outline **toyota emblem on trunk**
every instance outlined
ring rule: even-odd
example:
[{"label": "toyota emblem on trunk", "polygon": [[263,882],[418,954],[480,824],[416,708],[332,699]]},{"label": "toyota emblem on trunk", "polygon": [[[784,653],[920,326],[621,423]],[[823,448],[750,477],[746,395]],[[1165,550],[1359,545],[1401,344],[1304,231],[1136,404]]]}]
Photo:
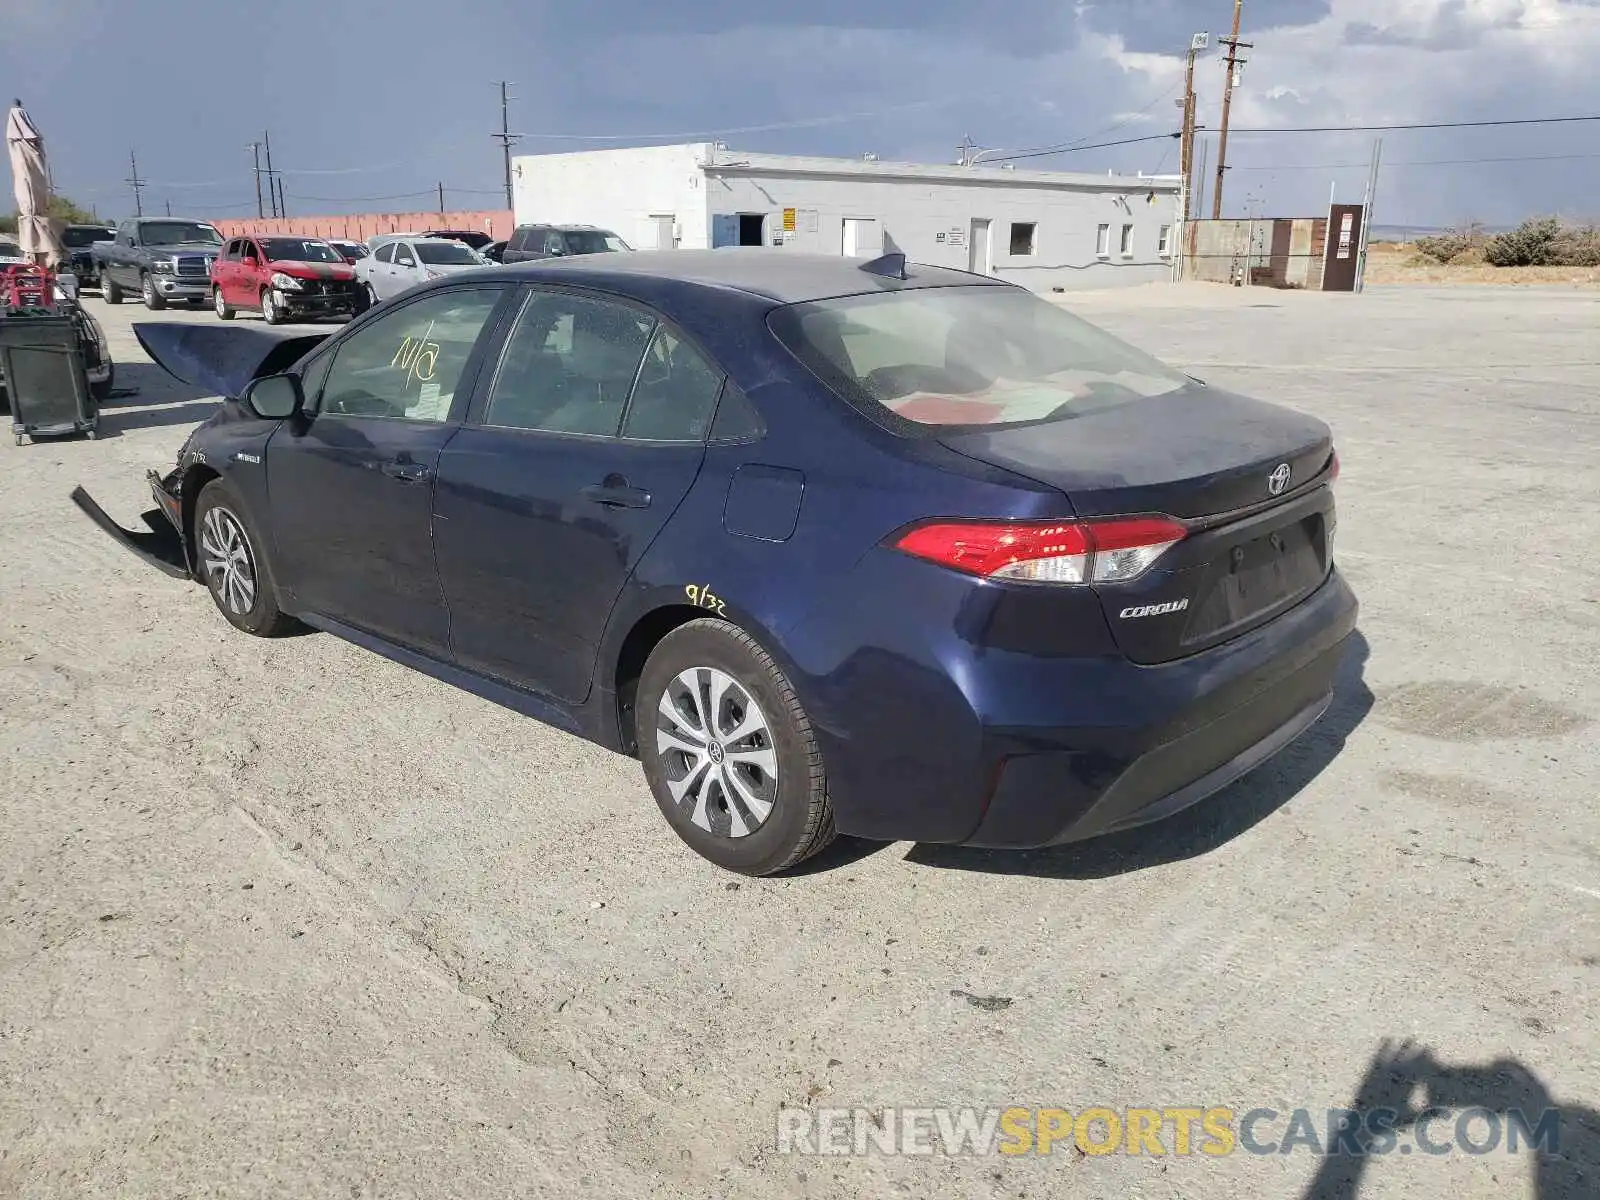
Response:
[{"label": "toyota emblem on trunk", "polygon": [[1270,495],[1275,496],[1281,495],[1287,487],[1291,477],[1291,467],[1286,463],[1280,463],[1272,472],[1268,478],[1267,484]]}]

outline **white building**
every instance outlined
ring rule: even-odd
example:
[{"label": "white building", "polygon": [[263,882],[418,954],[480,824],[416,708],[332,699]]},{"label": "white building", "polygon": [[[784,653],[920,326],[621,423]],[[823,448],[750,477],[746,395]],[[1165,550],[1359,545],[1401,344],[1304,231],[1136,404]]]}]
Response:
[{"label": "white building", "polygon": [[735,152],[715,143],[690,144],[517,157],[514,164],[514,212],[517,223],[581,223],[607,228],[639,249],[762,245],[864,257],[898,249],[912,261],[989,273],[1040,291],[1112,286],[1171,278],[1171,256],[1176,250],[1177,179],[1016,170],[1000,166],[927,165]]}]

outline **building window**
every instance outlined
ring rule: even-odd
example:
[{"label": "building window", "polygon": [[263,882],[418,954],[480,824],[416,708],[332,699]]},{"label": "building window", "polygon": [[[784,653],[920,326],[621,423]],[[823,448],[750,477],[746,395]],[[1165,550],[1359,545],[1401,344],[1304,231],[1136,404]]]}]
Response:
[{"label": "building window", "polygon": [[1101,259],[1108,259],[1110,255],[1110,224],[1099,224],[1097,238],[1097,256]]},{"label": "building window", "polygon": [[1010,227],[1010,255],[1015,256],[1031,256],[1035,254],[1035,245],[1037,224],[1032,222],[1013,222]]},{"label": "building window", "polygon": [[1133,224],[1124,224],[1121,229],[1120,250],[1121,256],[1125,258],[1132,258],[1134,253],[1133,247],[1134,229]]},{"label": "building window", "polygon": [[1171,237],[1172,227],[1168,225],[1161,225],[1159,234],[1158,251],[1160,257],[1167,258],[1171,256]]}]

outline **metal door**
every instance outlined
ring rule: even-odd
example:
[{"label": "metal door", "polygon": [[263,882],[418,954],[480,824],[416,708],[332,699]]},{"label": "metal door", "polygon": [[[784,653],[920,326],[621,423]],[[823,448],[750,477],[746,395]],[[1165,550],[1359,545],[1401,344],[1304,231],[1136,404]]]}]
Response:
[{"label": "metal door", "polygon": [[845,218],[842,223],[841,252],[844,257],[864,257],[875,256],[881,253],[881,236],[877,236],[877,219]]},{"label": "metal door", "polygon": [[652,214],[650,219],[654,226],[655,238],[655,249],[676,249],[675,224],[675,216],[671,214]]},{"label": "metal door", "polygon": [[992,274],[993,264],[991,242],[991,221],[987,219],[972,219],[971,224],[969,246],[969,270],[974,273],[985,275]]},{"label": "metal door", "polygon": [[1322,291],[1351,292],[1355,290],[1364,217],[1363,205],[1332,205],[1327,233]]}]

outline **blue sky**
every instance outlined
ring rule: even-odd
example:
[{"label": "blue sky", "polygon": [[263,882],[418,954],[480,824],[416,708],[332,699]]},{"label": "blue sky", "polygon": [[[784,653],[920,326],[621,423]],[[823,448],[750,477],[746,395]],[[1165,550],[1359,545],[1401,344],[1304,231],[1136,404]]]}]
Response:
[{"label": "blue sky", "polygon": [[[255,210],[248,144],[269,128],[293,214],[428,207],[441,180],[451,208],[499,205],[498,78],[513,81],[512,129],[528,135],[519,153],[581,149],[677,134],[716,134],[741,149],[950,161],[963,134],[985,146],[1013,149],[1164,133],[1177,128],[1182,59],[1190,32],[1225,29],[1230,0],[1010,0],[986,7],[968,0],[812,0],[805,4],[753,4],[746,0],[587,0],[582,5],[544,0],[275,0],[0,0],[0,93],[22,97],[47,138],[59,189],[113,217],[128,212],[127,153],[136,148],[150,207],[226,218]],[[1600,113],[1600,0],[1246,0],[1245,37],[1256,43],[1234,108],[1239,127],[1464,120]],[[1560,127],[1388,134],[1378,220],[1410,224],[1513,220],[1537,209],[1600,217],[1600,123]],[[1293,213],[1321,210],[1332,184],[1347,201],[1360,198],[1371,135],[1249,136],[1234,139],[1228,208]],[[1098,171],[1176,169],[1176,142],[1166,140],[1029,161],[1031,165]],[[1222,70],[1209,54],[1200,61],[1201,121],[1215,126]],[[1519,161],[1462,164],[1471,157]]]}]

